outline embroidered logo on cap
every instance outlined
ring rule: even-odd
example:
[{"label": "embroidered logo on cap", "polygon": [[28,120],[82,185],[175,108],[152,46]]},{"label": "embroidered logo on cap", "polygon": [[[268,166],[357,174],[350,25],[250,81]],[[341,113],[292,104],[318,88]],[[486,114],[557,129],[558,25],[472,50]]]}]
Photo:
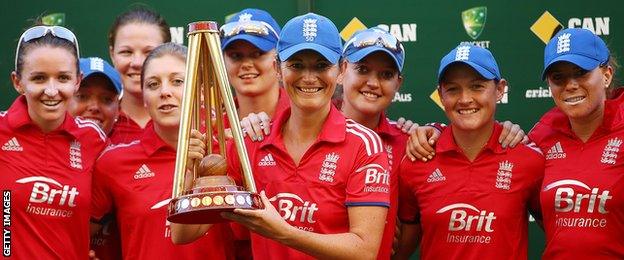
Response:
[{"label": "embroidered logo on cap", "polygon": [[464,61],[469,59],[470,51],[470,46],[459,46],[457,49],[455,59],[455,61]]},{"label": "embroidered logo on cap", "polygon": [[251,20],[252,14],[246,13],[244,13],[239,15],[239,21],[242,22],[246,22]]},{"label": "embroidered logo on cap", "polygon": [[96,70],[102,72],[104,71],[104,61],[100,58],[90,58],[90,69],[92,70]]},{"label": "embroidered logo on cap", "polygon": [[559,36],[558,35],[557,50],[557,54],[570,51],[570,38],[571,34],[569,33],[565,33]]},{"label": "embroidered logo on cap", "polygon": [[303,37],[304,37],[306,41],[314,41],[317,35],[317,19],[304,19],[303,28]]}]

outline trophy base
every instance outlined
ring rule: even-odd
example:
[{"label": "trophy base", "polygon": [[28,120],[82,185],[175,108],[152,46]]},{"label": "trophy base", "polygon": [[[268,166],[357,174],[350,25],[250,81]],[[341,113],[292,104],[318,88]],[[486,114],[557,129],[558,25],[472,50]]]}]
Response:
[{"label": "trophy base", "polygon": [[195,188],[188,193],[179,197],[172,199],[169,204],[169,212],[167,220],[174,223],[189,224],[208,224],[229,221],[221,217],[221,212],[230,212],[237,208],[244,209],[260,209],[264,208],[259,195],[245,190],[242,187],[233,185],[218,186]]}]

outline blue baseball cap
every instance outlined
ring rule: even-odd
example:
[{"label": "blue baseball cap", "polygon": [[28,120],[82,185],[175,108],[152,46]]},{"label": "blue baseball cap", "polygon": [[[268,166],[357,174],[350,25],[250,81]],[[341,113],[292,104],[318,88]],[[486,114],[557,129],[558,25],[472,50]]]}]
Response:
[{"label": "blue baseball cap", "polygon": [[83,75],[83,80],[84,80],[93,75],[100,74],[104,76],[109,80],[115,91],[121,97],[123,90],[120,76],[116,69],[112,67],[109,63],[102,59],[98,57],[91,57],[89,58],[81,58],[79,63],[80,65],[80,69]]},{"label": "blue baseball cap", "polygon": [[451,64],[458,63],[465,63],[474,69],[483,77],[489,80],[495,79],[496,80],[501,80],[501,74],[498,65],[494,57],[490,51],[484,48],[471,44],[461,44],[454,49],[442,58],[438,73],[438,82],[440,82],[445,71]]},{"label": "blue baseball cap", "polygon": [[307,14],[295,17],[288,21],[283,27],[277,47],[279,59],[286,62],[293,54],[303,50],[314,50],[320,54],[333,64],[337,63],[341,55],[342,47],[341,39],[338,30],[332,21],[325,17],[314,13],[307,13]]},{"label": "blue baseball cap", "polygon": [[603,40],[587,29],[572,28],[559,31],[547,44],[544,51],[544,68],[542,74],[542,80],[544,80],[548,69],[553,64],[560,61],[566,61],[574,64],[585,70],[592,70],[600,65],[606,64],[610,56],[608,48]]},{"label": "blue baseball cap", "polygon": [[394,61],[399,71],[402,71],[405,58],[405,51],[400,41],[388,32],[378,27],[374,27],[367,29],[358,31],[346,42],[342,54],[349,62],[354,63],[359,61],[370,54],[377,51],[381,51],[389,55]]},{"label": "blue baseball cap", "polygon": [[238,40],[244,40],[252,44],[263,51],[267,52],[275,48],[278,41],[280,30],[280,26],[270,14],[263,10],[252,8],[247,8],[230,17],[220,29],[222,40],[222,51],[231,43]]}]

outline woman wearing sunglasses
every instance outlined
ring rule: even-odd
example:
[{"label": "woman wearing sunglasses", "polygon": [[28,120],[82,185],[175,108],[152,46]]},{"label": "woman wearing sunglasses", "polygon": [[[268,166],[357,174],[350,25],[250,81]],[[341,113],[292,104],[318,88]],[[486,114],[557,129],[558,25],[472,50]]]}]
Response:
[{"label": "woman wearing sunglasses", "polygon": [[613,92],[614,99],[607,99],[614,83],[615,61],[605,43],[602,39],[586,29],[571,28],[560,31],[552,38],[545,48],[544,55],[544,67],[542,77],[549,85],[556,107],[546,113],[529,133],[529,137],[537,143],[546,156],[546,169],[541,192],[541,201],[546,239],[546,247],[543,254],[543,259],[624,259],[624,180],[621,144],[624,139],[623,106],[624,98],[619,91]]},{"label": "woman wearing sunglasses", "polygon": [[[272,127],[271,134],[261,142],[246,141],[256,185],[266,208],[262,210],[237,210],[224,216],[249,228],[252,232],[251,239],[254,259],[322,259],[337,258],[370,259],[375,258],[381,241],[389,199],[388,161],[378,136],[372,131],[346,118],[330,103],[340,72],[339,62],[341,50],[341,40],[337,29],[333,23],[325,17],[310,13],[292,19],[283,27],[277,49],[278,55],[277,70],[289,96],[291,107],[277,116]],[[182,243],[195,240],[204,234],[209,225],[172,225],[174,242]],[[234,149],[228,149],[228,172],[235,173],[232,177],[240,179],[240,168]]]},{"label": "woman wearing sunglasses", "polygon": [[11,246],[8,251],[15,259],[83,259],[87,257],[89,246],[89,205],[91,197],[91,174],[94,161],[105,146],[106,136],[98,126],[92,122],[72,117],[67,113],[68,103],[80,83],[78,42],[74,34],[64,27],[35,26],[25,31],[19,39],[16,51],[15,70],[10,74],[15,89],[20,94],[8,110],[0,113],[0,141],[2,145],[0,152],[0,184],[5,202],[10,201],[10,229]]},{"label": "woman wearing sunglasses", "polygon": [[171,37],[169,27],[164,18],[154,11],[144,8],[136,8],[119,15],[115,20],[108,35],[109,43],[109,53],[113,64],[121,76],[124,90],[124,95],[120,104],[121,111],[110,138],[112,144],[131,142],[139,138],[150,119],[149,115],[144,105],[140,80],[143,63],[150,51],[163,43],[171,41]]},{"label": "woman wearing sunglasses", "polygon": [[393,36],[387,32],[378,28],[370,28],[356,33],[346,42],[342,54],[345,59],[341,63],[342,73],[338,81],[342,86],[343,90],[342,102],[342,111],[345,116],[373,130],[380,136],[389,159],[391,203],[385,223],[383,238],[377,259],[390,259],[394,237],[398,202],[398,166],[405,152],[405,145],[408,135],[396,127],[394,122],[389,121],[385,115],[385,111],[390,105],[403,80],[401,75],[405,54],[402,44]]},{"label": "woman wearing sunglasses", "polygon": [[[283,88],[280,87],[276,69],[274,65],[276,54],[275,50],[279,37],[280,27],[271,15],[264,10],[249,8],[239,12],[231,18],[220,28],[222,39],[222,45],[229,82],[235,90],[239,116],[243,117],[253,113],[266,118],[267,124],[264,128],[268,130],[268,120],[289,106],[288,97]],[[250,136],[255,138],[255,134]]]},{"label": "woman wearing sunglasses", "polygon": [[441,59],[438,75],[439,86],[438,92],[451,126],[444,129],[436,146],[436,156],[429,162],[402,160],[399,171],[400,199],[398,216],[403,223],[397,259],[408,259],[413,251],[420,245],[421,259],[527,259],[528,210],[536,219],[540,220],[539,191],[544,171],[544,157],[536,147],[529,145],[520,145],[510,149],[503,149],[497,140],[503,128],[494,121],[496,103],[502,96],[506,81],[502,78],[496,61],[489,51],[480,47],[466,44],[458,46]]}]

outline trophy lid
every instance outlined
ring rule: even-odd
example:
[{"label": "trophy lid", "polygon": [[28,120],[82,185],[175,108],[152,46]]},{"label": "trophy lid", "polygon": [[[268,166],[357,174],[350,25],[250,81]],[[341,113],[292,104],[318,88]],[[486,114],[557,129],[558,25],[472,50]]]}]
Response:
[{"label": "trophy lid", "polygon": [[212,30],[217,31],[219,30],[218,25],[216,22],[212,21],[199,21],[195,22],[189,23],[188,28],[189,29],[188,33],[192,33],[196,31],[205,30]]}]

